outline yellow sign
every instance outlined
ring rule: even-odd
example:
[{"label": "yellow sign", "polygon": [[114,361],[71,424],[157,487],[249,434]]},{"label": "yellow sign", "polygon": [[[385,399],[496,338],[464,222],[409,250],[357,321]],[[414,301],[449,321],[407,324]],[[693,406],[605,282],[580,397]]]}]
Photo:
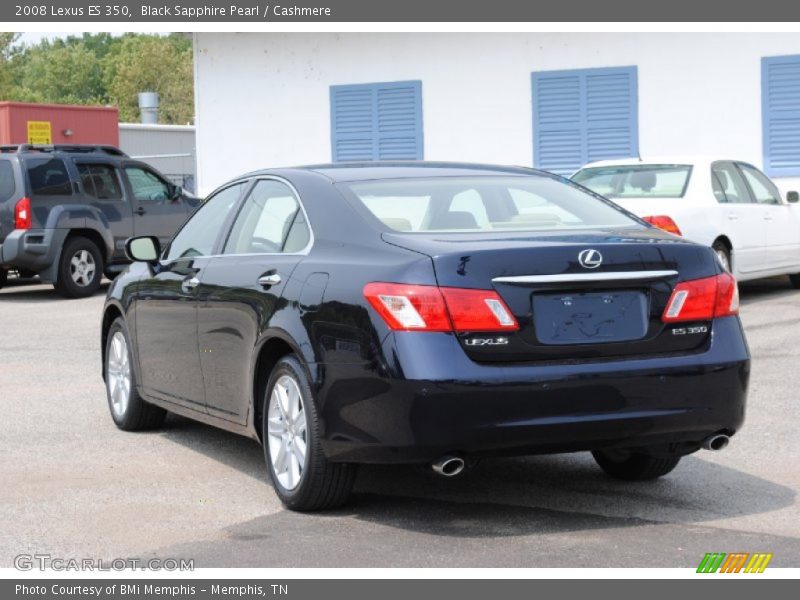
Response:
[{"label": "yellow sign", "polygon": [[47,121],[27,121],[27,136],[29,144],[52,144],[52,139],[51,122]]}]

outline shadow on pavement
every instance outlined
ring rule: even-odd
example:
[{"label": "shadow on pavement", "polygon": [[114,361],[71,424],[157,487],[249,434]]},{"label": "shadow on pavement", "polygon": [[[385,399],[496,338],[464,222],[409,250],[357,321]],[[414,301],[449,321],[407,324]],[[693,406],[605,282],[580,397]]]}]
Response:
[{"label": "shadow on pavement", "polygon": [[[360,556],[365,566],[373,563],[370,553],[352,549],[365,540],[353,538],[361,530],[367,537],[378,528],[383,531],[382,543],[392,545],[391,537],[418,534],[438,537],[494,540],[502,538],[585,532],[603,529],[675,526],[677,539],[702,528],[714,538],[739,535],[770,539],[777,536],[749,534],[701,527],[700,523],[745,515],[766,513],[792,505],[796,493],[792,489],[729,467],[705,460],[702,454],[687,456],[672,474],[655,482],[621,482],[606,477],[595,465],[588,453],[485,460],[459,477],[447,479],[436,476],[423,467],[361,465],[352,502],[338,510],[306,515],[284,511],[230,527],[227,540],[251,543],[261,539],[283,544],[283,536],[311,535],[323,545],[327,535],[340,540],[327,548],[316,548],[301,566],[337,566],[336,559],[358,566],[353,560]],[[254,441],[179,417],[171,417],[162,436],[264,482],[264,494],[271,494],[260,446]],[[224,561],[206,563],[215,566],[293,566],[280,561],[273,563],[258,553],[249,558],[239,554]],[[326,553],[338,544],[347,546],[348,556]],[[785,544],[795,545],[795,557],[800,553],[800,541],[785,537]],[[386,556],[375,564],[391,564],[390,556]],[[469,564],[481,564],[477,556]]]}]

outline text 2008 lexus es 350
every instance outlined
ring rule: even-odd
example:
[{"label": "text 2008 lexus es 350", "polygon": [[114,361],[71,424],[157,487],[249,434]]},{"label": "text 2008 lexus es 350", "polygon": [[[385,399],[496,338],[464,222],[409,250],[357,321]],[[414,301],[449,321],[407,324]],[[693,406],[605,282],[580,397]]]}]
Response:
[{"label": "text 2008 lexus es 350", "polygon": [[453,476],[480,457],[591,450],[599,466],[614,478],[646,480],[671,472],[682,456],[702,448],[721,449],[743,423],[750,359],[739,318],[736,281],[721,266],[713,250],[656,229],[582,187],[556,176],[528,169],[423,162],[350,164],[269,170],[243,176],[215,190],[162,251],[155,238],[132,238],[127,249],[135,263],[110,286],[102,323],[103,371],[112,418],[124,431],[157,427],[169,411],[261,440],[274,489],[285,505],[298,511],[332,507],[347,500],[358,463],[427,463],[444,476]]}]

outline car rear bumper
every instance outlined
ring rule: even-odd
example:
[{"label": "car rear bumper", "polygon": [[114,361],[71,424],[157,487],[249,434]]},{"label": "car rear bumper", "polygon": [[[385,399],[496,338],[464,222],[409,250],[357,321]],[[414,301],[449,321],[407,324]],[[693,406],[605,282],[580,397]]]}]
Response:
[{"label": "car rear bumper", "polygon": [[23,230],[17,229],[10,232],[0,245],[0,265],[7,267],[23,268],[39,273],[46,271],[57,261],[59,251],[62,246],[68,232],[66,229],[33,229]]},{"label": "car rear bumper", "polygon": [[610,447],[658,446],[670,452],[687,453],[696,450],[704,438],[721,430],[732,436],[743,423],[750,364],[749,352],[738,317],[726,317],[713,322],[711,341],[703,351],[688,355],[552,364],[490,365],[471,362],[451,335],[447,334],[407,333],[390,335],[383,346],[383,359],[368,368],[363,365],[324,365],[325,379],[335,383],[322,385],[317,396],[324,425],[323,448],[330,460],[358,462],[428,462],[453,451],[469,456],[565,452]]}]

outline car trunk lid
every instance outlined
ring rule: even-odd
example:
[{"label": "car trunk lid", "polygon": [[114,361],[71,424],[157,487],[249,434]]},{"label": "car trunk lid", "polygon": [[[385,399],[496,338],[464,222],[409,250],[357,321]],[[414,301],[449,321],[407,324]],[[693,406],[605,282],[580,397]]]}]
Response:
[{"label": "car trunk lid", "polygon": [[490,361],[563,360],[691,351],[700,348],[708,340],[709,324],[698,324],[692,333],[680,332],[684,327],[666,325],[660,320],[675,284],[679,281],[712,276],[717,272],[712,253],[706,248],[663,233],[655,229],[627,228],[618,230],[534,233],[382,234],[386,242],[431,256],[439,286],[480,289],[495,289],[518,321],[520,330],[513,334],[459,333],[465,351],[474,359]]}]

